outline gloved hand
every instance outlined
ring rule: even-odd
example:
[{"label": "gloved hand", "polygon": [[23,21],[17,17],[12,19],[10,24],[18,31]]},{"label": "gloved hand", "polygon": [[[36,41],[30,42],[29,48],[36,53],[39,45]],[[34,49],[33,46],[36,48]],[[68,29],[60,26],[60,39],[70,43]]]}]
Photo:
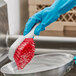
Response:
[{"label": "gloved hand", "polygon": [[52,5],[52,6],[46,8],[39,12],[35,14],[30,18],[26,24],[26,26],[24,30],[24,35],[28,34],[32,28],[32,27],[38,23],[40,23],[36,28],[34,32],[35,35],[39,35],[41,31],[45,30],[45,27],[52,23],[58,19],[60,15],[65,13],[75,6],[76,6],[76,0],[55,0],[55,1]]},{"label": "gloved hand", "polygon": [[74,56],[74,59],[76,65],[76,56]]}]

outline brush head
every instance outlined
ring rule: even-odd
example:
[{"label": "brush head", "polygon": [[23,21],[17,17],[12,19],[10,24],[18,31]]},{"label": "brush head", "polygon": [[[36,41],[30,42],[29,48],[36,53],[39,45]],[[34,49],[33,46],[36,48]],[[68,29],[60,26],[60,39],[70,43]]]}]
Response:
[{"label": "brush head", "polygon": [[15,51],[14,56],[13,56],[17,66],[19,70],[22,69],[30,62],[34,55],[35,49],[35,45],[33,39],[34,38],[28,38],[24,39],[22,43],[19,45]]}]

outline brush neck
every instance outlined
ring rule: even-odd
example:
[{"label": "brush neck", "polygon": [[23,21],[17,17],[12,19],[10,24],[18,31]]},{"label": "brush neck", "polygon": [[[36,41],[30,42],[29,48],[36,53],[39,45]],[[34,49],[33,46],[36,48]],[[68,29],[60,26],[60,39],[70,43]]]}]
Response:
[{"label": "brush neck", "polygon": [[23,37],[28,38],[33,38],[35,34],[34,33],[35,28],[39,25],[37,23],[28,34]]}]

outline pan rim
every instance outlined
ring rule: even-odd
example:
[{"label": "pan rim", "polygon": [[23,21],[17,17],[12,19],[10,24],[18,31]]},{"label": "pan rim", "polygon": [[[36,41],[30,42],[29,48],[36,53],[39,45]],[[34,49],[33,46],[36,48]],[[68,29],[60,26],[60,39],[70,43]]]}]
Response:
[{"label": "pan rim", "polygon": [[[49,71],[59,68],[60,68],[67,65],[68,64],[73,61],[74,56],[72,54],[64,53],[51,53],[51,54],[55,54],[66,55],[71,56],[70,60],[67,62],[61,65],[51,68],[49,68],[45,70],[35,72],[29,73],[22,73],[24,72],[20,73],[22,72],[18,73],[10,73],[2,70],[4,69],[4,68],[10,64],[15,63],[14,61],[9,63],[8,63],[1,68],[1,72],[5,74],[10,74],[11,76],[11,74],[15,75],[19,75],[23,74],[21,75],[27,74],[25,75],[38,73]],[[42,55],[37,55],[39,56],[50,55],[50,54],[40,54]]]}]

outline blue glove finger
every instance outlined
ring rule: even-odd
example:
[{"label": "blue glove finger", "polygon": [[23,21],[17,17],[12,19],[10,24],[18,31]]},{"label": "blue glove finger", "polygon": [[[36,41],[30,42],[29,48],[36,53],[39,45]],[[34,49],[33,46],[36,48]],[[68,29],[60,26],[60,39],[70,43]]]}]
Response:
[{"label": "blue glove finger", "polygon": [[76,56],[74,56],[74,61],[76,65]]},{"label": "blue glove finger", "polygon": [[[41,31],[44,31],[46,26],[47,26],[58,19],[60,15],[58,13],[57,11],[54,11],[54,10],[52,11],[52,10],[50,11],[50,8],[46,8],[42,11],[42,22],[36,28],[34,32],[35,35],[40,35],[40,33]],[[49,9],[49,11],[46,10]],[[54,14],[52,14],[53,12]],[[49,17],[49,16],[51,16]],[[49,11],[50,11],[50,12]],[[54,13],[55,12],[55,13]]]},{"label": "blue glove finger", "polygon": [[27,23],[26,24],[24,31],[24,35],[28,34],[30,32],[32,28],[35,24],[40,22],[41,20],[40,13],[41,12],[37,13],[33,16],[30,18],[29,19]]},{"label": "blue glove finger", "polygon": [[74,60],[76,60],[76,56],[74,56]]},{"label": "blue glove finger", "polygon": [[45,30],[45,26],[44,28],[43,25],[40,23],[36,28],[34,32],[35,35],[40,35],[40,32]]},{"label": "blue glove finger", "polygon": [[28,34],[33,26],[36,22],[36,20],[32,18],[30,18],[26,24],[26,26],[24,30],[24,35]]}]

